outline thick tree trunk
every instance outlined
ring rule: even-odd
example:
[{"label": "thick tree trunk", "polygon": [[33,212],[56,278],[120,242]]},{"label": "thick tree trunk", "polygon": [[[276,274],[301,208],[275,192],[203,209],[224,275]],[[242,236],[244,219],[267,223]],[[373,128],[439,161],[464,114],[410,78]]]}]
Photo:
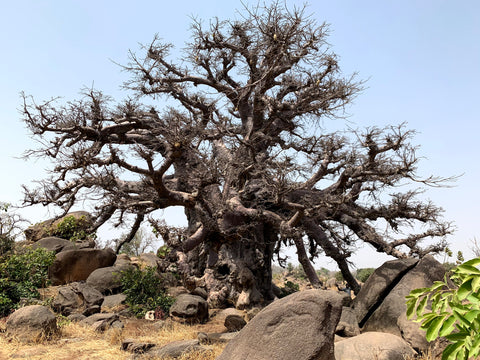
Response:
[{"label": "thick tree trunk", "polygon": [[191,276],[187,282],[188,286],[204,286],[208,293],[208,301],[210,306],[219,308],[233,305],[237,308],[244,309],[271,302],[274,298],[272,290],[272,272],[271,268],[273,256],[273,251],[276,238],[272,230],[267,224],[257,225],[254,231],[249,232],[250,236],[235,240],[229,240],[221,237],[217,234],[212,234],[208,239],[196,249],[188,254],[187,259],[190,269]]}]

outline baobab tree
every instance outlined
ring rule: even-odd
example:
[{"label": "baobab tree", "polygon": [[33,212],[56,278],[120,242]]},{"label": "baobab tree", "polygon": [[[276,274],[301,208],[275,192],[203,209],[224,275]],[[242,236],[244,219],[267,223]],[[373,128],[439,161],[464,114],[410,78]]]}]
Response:
[{"label": "baobab tree", "polygon": [[[302,9],[290,10],[274,2],[271,6],[245,9],[239,20],[213,20],[206,27],[199,21],[193,21],[191,42],[184,49],[180,60],[172,59],[172,46],[156,37],[138,53],[130,52],[130,62],[122,67],[132,74],[125,87],[132,97],[118,104],[97,90],[86,90],[82,99],[62,104],[57,99],[38,104],[30,96],[24,96],[23,108],[24,120],[35,136],[43,141],[43,147],[30,153],[52,158],[56,165],[50,178],[42,181],[37,189],[25,189],[25,203],[30,204],[55,204],[67,212],[81,200],[94,200],[96,219],[92,232],[108,221],[129,222],[131,231],[124,241],[131,240],[143,222],[149,219],[171,249],[171,254],[188,284],[205,286],[209,293],[209,301],[216,306],[232,301],[238,308],[273,300],[271,263],[276,255],[282,262],[281,251],[285,246],[294,246],[300,263],[314,288],[321,286],[312,263],[318,256],[327,256],[335,260],[348,284],[357,292],[359,287],[350,271],[349,259],[359,242],[369,243],[377,251],[399,258],[441,251],[451,226],[440,219],[442,210],[431,203],[418,201],[419,190],[393,191],[398,184],[438,185],[443,179],[433,177],[419,179],[416,172],[418,161],[411,139],[413,132],[400,125],[382,129],[374,127],[347,133],[328,133],[321,125],[329,121],[342,121],[345,108],[362,89],[362,80],[341,74],[337,58],[327,44],[328,25],[317,22]],[[184,207],[188,225],[183,231],[170,228],[151,215],[157,210],[174,206]],[[421,240],[437,236],[437,241],[422,246]],[[167,99],[162,108],[156,105],[158,100]]]}]

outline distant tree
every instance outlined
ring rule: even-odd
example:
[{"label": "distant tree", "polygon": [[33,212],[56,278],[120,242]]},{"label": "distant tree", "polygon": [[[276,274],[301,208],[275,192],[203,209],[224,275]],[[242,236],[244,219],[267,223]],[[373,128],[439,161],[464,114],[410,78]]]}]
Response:
[{"label": "distant tree", "polygon": [[156,236],[143,227],[140,227],[137,231],[132,240],[126,241],[125,240],[128,234],[124,234],[123,238],[119,239],[119,240],[115,246],[116,247],[120,246],[120,253],[124,253],[130,256],[138,256],[149,251],[155,251],[155,244],[157,241]]},{"label": "distant tree", "polygon": [[355,275],[357,279],[361,282],[365,283],[370,276],[375,270],[375,268],[362,268],[357,270]]},{"label": "distant tree", "polygon": [[480,245],[475,236],[471,241],[471,248],[470,248],[473,253],[475,258],[480,258]]},{"label": "distant tree", "polygon": [[[441,209],[430,203],[417,200],[418,190],[392,191],[395,186],[410,183],[437,185],[443,180],[433,177],[421,180],[416,174],[418,159],[410,139],[414,133],[399,125],[382,129],[374,127],[349,133],[328,133],[321,125],[325,119],[343,118],[345,108],[362,89],[362,82],[341,74],[337,57],[327,45],[328,25],[317,23],[301,9],[289,10],[276,2],[266,7],[246,8],[237,20],[213,20],[206,27],[199,21],[193,21],[191,39],[177,62],[169,54],[173,46],[156,38],[137,55],[131,51],[131,62],[123,68],[133,76],[124,86],[133,92],[132,98],[115,106],[108,96],[93,90],[86,91],[82,99],[61,105],[55,99],[39,104],[24,95],[23,118],[35,136],[43,141],[43,148],[28,154],[52,158],[56,164],[52,177],[43,181],[38,189],[26,189],[26,204],[57,204],[66,212],[76,203],[89,198],[94,200],[97,219],[92,231],[111,219],[121,223],[134,216],[126,241],[133,239],[141,225],[154,211],[174,206],[184,207],[188,222],[185,232],[156,224],[180,270],[188,282],[207,284],[210,303],[234,302],[238,307],[273,300],[271,261],[286,246],[294,246],[300,263],[313,287],[321,285],[311,261],[323,254],[335,260],[344,278],[355,292],[360,289],[347,263],[358,241],[366,242],[380,252],[399,258],[441,251],[446,246],[442,237],[450,232],[449,224],[440,221]],[[420,246],[422,239],[439,236],[439,241],[427,247]],[[168,99],[168,105],[161,109],[151,105],[160,97]],[[416,224],[423,224],[421,233],[415,233]],[[405,226],[410,226],[409,235],[403,236]]]},{"label": "distant tree", "polygon": [[331,272],[331,271],[323,267],[321,268],[316,270],[317,275],[320,277],[328,278],[330,276]]},{"label": "distant tree", "polygon": [[28,222],[18,214],[13,211],[10,204],[4,202],[0,202],[0,256],[5,254],[13,250],[14,246],[15,239],[21,234],[23,229],[21,224]]}]

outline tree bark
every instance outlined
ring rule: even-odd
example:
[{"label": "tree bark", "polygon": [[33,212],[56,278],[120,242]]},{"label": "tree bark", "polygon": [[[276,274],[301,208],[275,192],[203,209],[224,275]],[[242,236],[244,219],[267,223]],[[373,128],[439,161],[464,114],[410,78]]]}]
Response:
[{"label": "tree bark", "polygon": [[189,287],[201,286],[205,287],[209,295],[208,300],[210,306],[216,308],[222,308],[233,304],[237,309],[243,309],[270,303],[274,298],[272,287],[272,265],[274,245],[276,238],[271,228],[266,223],[255,226],[249,237],[243,237],[237,241],[233,241],[218,234],[211,234],[208,240],[188,254],[188,262],[190,266],[190,276],[186,282]]}]

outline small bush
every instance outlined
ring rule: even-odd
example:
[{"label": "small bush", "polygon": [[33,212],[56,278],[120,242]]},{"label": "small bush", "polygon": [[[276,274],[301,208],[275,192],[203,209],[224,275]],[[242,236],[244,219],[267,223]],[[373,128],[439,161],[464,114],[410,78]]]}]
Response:
[{"label": "small bush", "polygon": [[78,218],[72,215],[69,215],[64,218],[56,227],[50,230],[50,235],[59,237],[68,240],[72,241],[79,240],[83,240],[89,238],[95,237],[95,235],[87,233],[83,228],[85,227],[86,220],[85,216],[81,216]]},{"label": "small bush", "polygon": [[14,243],[14,239],[6,235],[0,235],[0,257],[1,257],[10,253],[13,251],[15,242]]},{"label": "small bush", "polygon": [[300,289],[299,284],[293,282],[289,280],[284,282],[284,287],[281,288],[281,293],[278,297],[282,298],[289,295],[299,291]]},{"label": "small bush", "polygon": [[356,271],[356,278],[361,282],[365,283],[373,272],[375,271],[375,268],[361,268]]},{"label": "small bush", "polygon": [[162,258],[160,259],[165,259],[170,252],[171,252],[171,248],[166,245],[162,245],[164,246],[159,247],[157,251],[157,257]]},{"label": "small bush", "polygon": [[39,298],[38,288],[42,288],[47,286],[49,282],[48,277],[48,268],[53,262],[55,258],[54,252],[40,248],[35,250],[30,250],[22,254],[16,254],[5,257],[0,265],[0,316],[6,316],[11,312],[22,298]]},{"label": "small bush", "polygon": [[126,296],[126,303],[137,317],[143,317],[147,311],[154,310],[167,314],[174,301],[174,299],[166,294],[164,288],[162,280],[158,276],[155,269],[151,267],[148,267],[143,270],[132,268],[122,271],[121,276],[122,291]]}]

